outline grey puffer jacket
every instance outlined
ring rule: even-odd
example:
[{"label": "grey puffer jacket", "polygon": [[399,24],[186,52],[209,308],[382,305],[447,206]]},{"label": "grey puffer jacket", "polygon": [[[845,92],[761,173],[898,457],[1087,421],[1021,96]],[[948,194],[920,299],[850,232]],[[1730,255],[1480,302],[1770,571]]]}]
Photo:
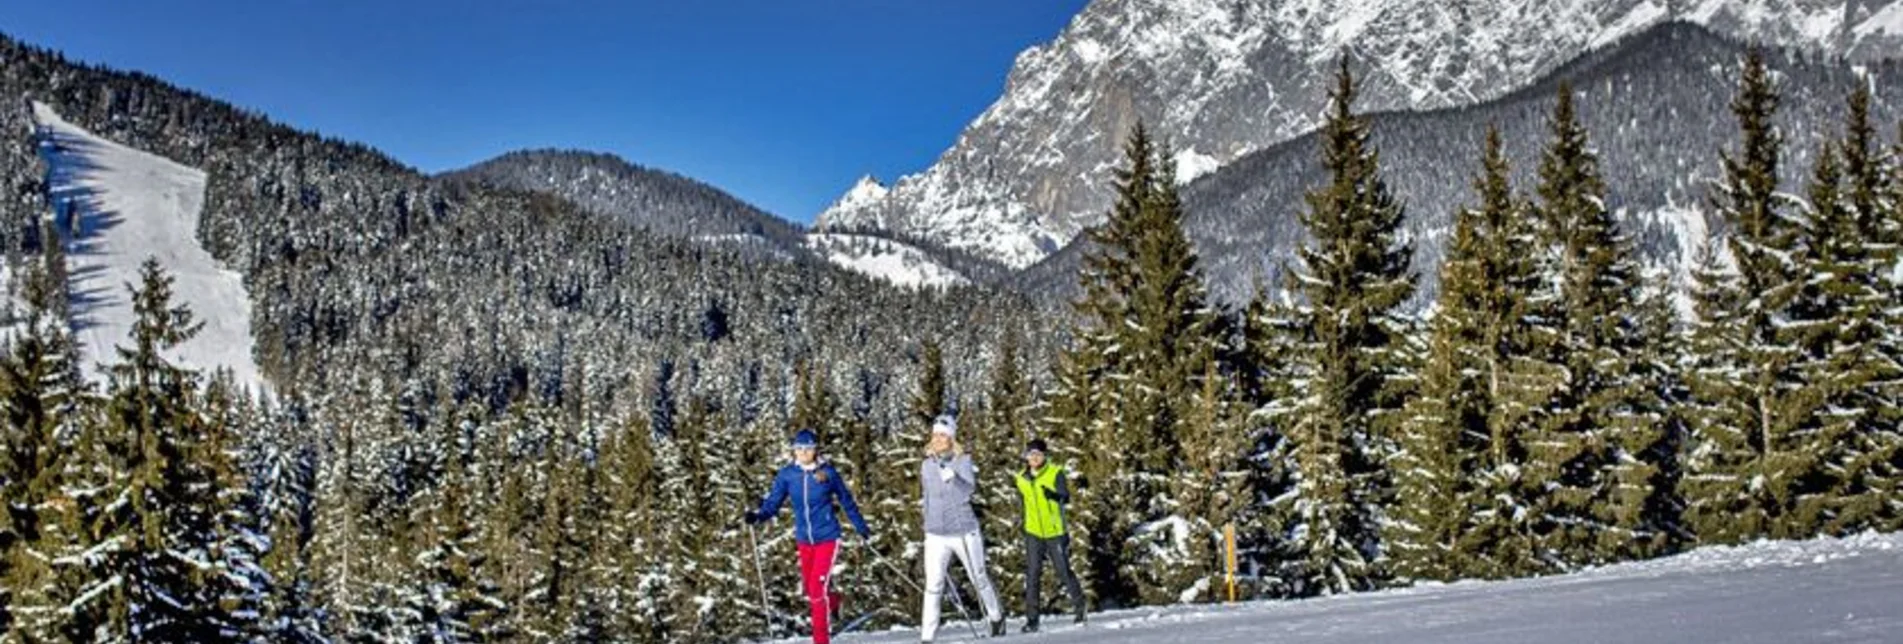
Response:
[{"label": "grey puffer jacket", "polygon": [[944,536],[958,536],[977,530],[979,525],[970,503],[976,485],[974,465],[970,457],[962,454],[953,456],[927,456],[921,464],[920,478],[922,486],[924,525],[927,534]]}]

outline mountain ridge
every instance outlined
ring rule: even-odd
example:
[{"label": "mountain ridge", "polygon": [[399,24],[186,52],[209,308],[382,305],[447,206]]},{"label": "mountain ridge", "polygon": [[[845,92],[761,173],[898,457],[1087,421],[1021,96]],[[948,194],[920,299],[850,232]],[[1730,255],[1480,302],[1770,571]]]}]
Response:
[{"label": "mountain ridge", "polygon": [[1021,269],[1052,253],[1103,216],[1109,202],[1109,179],[1121,134],[1140,118],[1176,147],[1179,178],[1187,181],[1269,145],[1312,131],[1325,98],[1330,62],[1348,43],[1366,67],[1363,108],[1372,111],[1445,108],[1497,99],[1599,47],[1670,21],[1692,21],[1724,35],[1869,60],[1903,46],[1903,26],[1890,25],[1903,11],[1895,1],[1781,0],[1767,3],[1718,0],[1607,0],[1463,2],[1302,0],[1274,4],[1204,0],[1096,0],[1050,42],[1019,54],[1000,99],[967,126],[932,166],[894,181],[886,198],[821,212],[814,227],[846,226],[894,230],[985,255]]}]

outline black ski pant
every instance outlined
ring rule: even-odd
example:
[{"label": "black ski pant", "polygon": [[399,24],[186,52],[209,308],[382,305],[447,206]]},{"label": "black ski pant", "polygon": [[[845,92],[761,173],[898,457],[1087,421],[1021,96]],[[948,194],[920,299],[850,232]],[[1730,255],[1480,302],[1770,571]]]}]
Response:
[{"label": "black ski pant", "polygon": [[1069,562],[1069,538],[1068,534],[1046,539],[1024,534],[1025,558],[1027,567],[1024,601],[1028,625],[1036,625],[1039,621],[1041,609],[1040,584],[1043,565],[1047,558],[1052,562],[1059,580],[1065,588],[1070,600],[1073,612],[1081,613],[1084,609],[1084,597],[1077,579],[1072,573]]}]

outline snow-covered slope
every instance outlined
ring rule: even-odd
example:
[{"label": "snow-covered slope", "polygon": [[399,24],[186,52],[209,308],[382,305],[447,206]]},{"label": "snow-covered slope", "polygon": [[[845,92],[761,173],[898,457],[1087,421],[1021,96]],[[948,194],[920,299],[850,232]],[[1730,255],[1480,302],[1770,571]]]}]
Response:
[{"label": "snow-covered slope", "polygon": [[1360,107],[1371,110],[1424,109],[1466,105],[1497,98],[1595,48],[1669,20],[1692,21],[1733,36],[1859,57],[1895,56],[1903,45],[1903,4],[1896,0],[1279,0],[1271,3],[1222,0],[1095,0],[1052,42],[1019,55],[1000,99],[975,120],[929,170],[899,179],[882,199],[843,199],[818,217],[818,226],[889,230],[972,251],[1020,268],[1046,256],[1104,215],[1121,138],[1140,118],[1175,145],[1179,179],[1186,181],[1242,156],[1313,129],[1319,122],[1335,57],[1351,50],[1365,79]]},{"label": "snow-covered slope", "polygon": [[34,103],[34,116],[41,135],[41,152],[51,168],[49,186],[59,213],[70,213],[79,219],[67,244],[75,329],[82,348],[85,374],[94,379],[104,378],[97,364],[116,362],[115,346],[126,342],[134,317],[127,284],[138,285],[140,265],[148,258],[155,257],[174,279],[174,302],[188,307],[204,326],[197,336],[176,349],[173,359],[200,370],[228,368],[239,386],[262,392],[262,381],[254,361],[249,299],[239,274],[222,268],[196,240],[207,175],[202,171],[100,138],[64,120],[47,105]]},{"label": "snow-covered slope", "polygon": [[806,247],[833,264],[901,286],[912,287],[944,287],[968,284],[969,280],[959,273],[934,261],[929,255],[917,248],[900,242],[869,235],[834,233],[814,233],[806,236]]},{"label": "snow-covered slope", "polygon": [[[1705,548],[1671,558],[1615,566],[1567,576],[1485,583],[1465,582],[1302,601],[1248,603],[1234,606],[1185,606],[1124,611],[1096,615],[1081,629],[1057,614],[1047,618],[1047,633],[1010,636],[1013,642],[1179,642],[1253,644],[1260,642],[1299,642],[1303,644],[1398,642],[1411,644],[1642,643],[1720,642],[1740,644],[1871,643],[1903,641],[1903,534],[1868,534],[1842,539],[1759,543],[1738,547]],[[947,609],[952,616],[941,629],[939,641],[969,641],[969,629],[956,621],[957,611]],[[917,631],[899,630],[854,639],[869,642],[916,642]],[[1014,632],[1021,621],[1014,616],[1009,625]]]}]

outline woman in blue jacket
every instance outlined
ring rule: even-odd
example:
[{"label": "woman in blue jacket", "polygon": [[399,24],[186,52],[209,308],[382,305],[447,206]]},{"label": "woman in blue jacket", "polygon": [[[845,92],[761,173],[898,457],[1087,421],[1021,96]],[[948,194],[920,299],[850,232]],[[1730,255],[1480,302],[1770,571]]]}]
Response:
[{"label": "woman in blue jacket", "polygon": [[811,429],[803,429],[797,433],[792,442],[793,462],[782,468],[775,477],[771,489],[756,511],[747,512],[745,519],[750,524],[757,524],[772,519],[787,500],[791,501],[804,592],[809,601],[815,644],[828,644],[830,634],[829,613],[838,610],[842,599],[830,586],[830,576],[836,557],[836,544],[843,531],[835,513],[842,509],[861,538],[870,538],[870,531],[847,487],[835,468],[818,458],[817,436]]}]

